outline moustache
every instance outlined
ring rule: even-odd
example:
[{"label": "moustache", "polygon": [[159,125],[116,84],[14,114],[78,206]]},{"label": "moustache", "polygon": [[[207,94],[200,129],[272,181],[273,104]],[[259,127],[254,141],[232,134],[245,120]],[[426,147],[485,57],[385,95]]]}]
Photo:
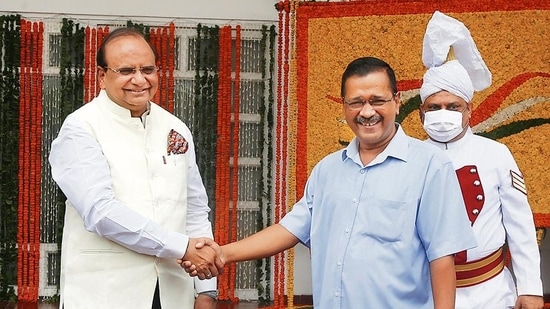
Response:
[{"label": "moustache", "polygon": [[374,115],[372,116],[367,118],[362,116],[359,116],[355,118],[355,123],[361,124],[364,125],[371,125],[382,120],[382,117],[378,115]]}]

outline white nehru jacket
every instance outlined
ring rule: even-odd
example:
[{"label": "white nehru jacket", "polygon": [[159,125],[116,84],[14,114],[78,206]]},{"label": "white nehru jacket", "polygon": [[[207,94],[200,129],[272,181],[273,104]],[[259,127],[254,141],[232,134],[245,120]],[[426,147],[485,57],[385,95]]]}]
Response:
[{"label": "white nehru jacket", "polygon": [[[420,94],[422,102],[432,94],[444,90],[460,97],[467,102],[471,101],[474,91],[480,91],[490,86],[492,77],[491,73],[482,58],[469,31],[463,23],[436,10],[428,23],[423,43],[422,59],[424,64],[428,69],[424,76]],[[446,61],[449,51],[452,46],[456,60]]]}]

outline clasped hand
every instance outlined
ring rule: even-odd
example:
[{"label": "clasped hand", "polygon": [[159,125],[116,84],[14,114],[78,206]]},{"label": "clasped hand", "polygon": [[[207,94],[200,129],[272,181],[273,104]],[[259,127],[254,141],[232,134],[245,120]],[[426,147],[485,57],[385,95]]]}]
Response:
[{"label": "clasped hand", "polygon": [[177,260],[178,264],[192,277],[197,277],[202,280],[211,278],[219,275],[222,273],[225,263],[221,247],[211,239],[207,238],[190,238],[188,248],[185,254],[182,258]]}]

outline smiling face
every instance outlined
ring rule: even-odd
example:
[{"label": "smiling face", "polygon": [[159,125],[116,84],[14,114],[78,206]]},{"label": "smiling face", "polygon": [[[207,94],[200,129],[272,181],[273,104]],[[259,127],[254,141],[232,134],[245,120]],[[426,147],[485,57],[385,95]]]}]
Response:
[{"label": "smiling face", "polygon": [[107,67],[114,69],[127,68],[135,68],[136,70],[133,74],[123,75],[106,68],[98,67],[98,77],[101,89],[104,89],[111,100],[117,104],[131,111],[132,117],[139,117],[147,110],[148,102],[152,99],[158,88],[158,75],[155,71],[151,74],[144,74],[138,68],[150,66],[155,66],[155,56],[153,51],[146,41],[141,37],[133,35],[128,36],[122,36],[112,39],[105,47],[105,58]]},{"label": "smiling face", "polygon": [[[359,142],[359,146],[361,150],[381,152],[391,140],[396,131],[395,121],[396,116],[399,112],[400,102],[400,97],[399,93],[393,93],[387,73],[383,70],[379,70],[363,75],[353,75],[347,78],[344,85],[343,98],[344,100],[343,109],[346,121],[357,138]],[[359,109],[353,108],[347,103],[360,101],[373,102],[373,105],[366,103]],[[382,104],[379,104],[383,101],[387,101]]]}]

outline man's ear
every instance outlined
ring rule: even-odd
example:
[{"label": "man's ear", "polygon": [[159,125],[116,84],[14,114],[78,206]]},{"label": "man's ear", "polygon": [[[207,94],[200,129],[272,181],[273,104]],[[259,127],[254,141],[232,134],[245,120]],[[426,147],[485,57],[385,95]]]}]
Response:
[{"label": "man's ear", "polygon": [[399,115],[401,104],[402,106],[401,99],[401,94],[400,92],[396,92],[395,95],[394,99],[396,100],[396,115]]},{"label": "man's ear", "polygon": [[467,105],[467,109],[468,119],[470,119],[472,114],[473,108],[473,104],[470,102],[468,102]]},{"label": "man's ear", "polygon": [[104,89],[104,81],[106,73],[104,68],[103,68],[99,66],[97,68],[97,77],[100,88],[100,89]]}]

